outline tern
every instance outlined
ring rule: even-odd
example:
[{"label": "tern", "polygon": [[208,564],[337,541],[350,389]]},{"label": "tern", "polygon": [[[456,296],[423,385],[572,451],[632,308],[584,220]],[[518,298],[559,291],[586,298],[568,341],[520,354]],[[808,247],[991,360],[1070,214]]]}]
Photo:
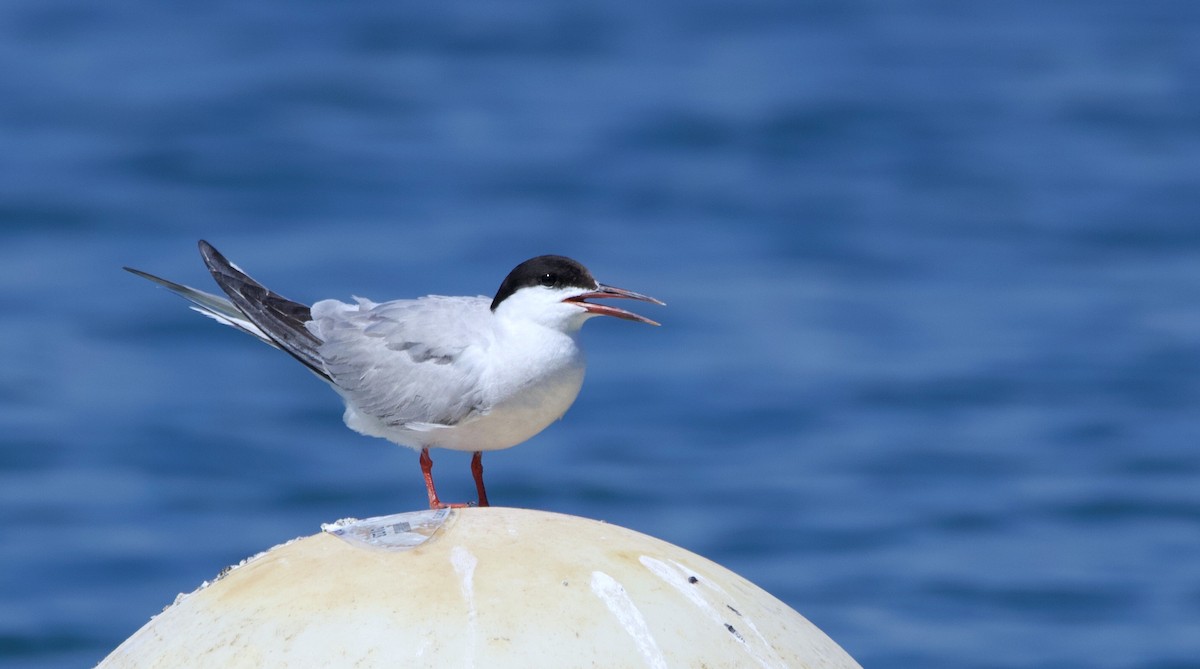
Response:
[{"label": "tern", "polygon": [[473,452],[471,467],[480,506],[489,506],[483,480],[482,452],[509,448],[530,439],[565,414],[580,392],[586,361],[577,336],[584,322],[595,316],[607,316],[654,325],[655,321],[617,307],[586,301],[591,299],[622,298],[664,305],[656,298],[599,283],[581,263],[563,256],[542,255],[520,263],[508,274],[493,297],[429,296],[378,303],[356,296],[354,304],[326,298],[309,306],[281,297],[254,280],[202,239],[198,247],[208,269],[228,299],[179,284],[130,267],[123,268],[170,290],[191,302],[193,310],[286,352],[328,383],[345,402],[344,424],[355,431],[417,450],[431,509],[468,505],[443,503],[435,492],[430,447]]}]

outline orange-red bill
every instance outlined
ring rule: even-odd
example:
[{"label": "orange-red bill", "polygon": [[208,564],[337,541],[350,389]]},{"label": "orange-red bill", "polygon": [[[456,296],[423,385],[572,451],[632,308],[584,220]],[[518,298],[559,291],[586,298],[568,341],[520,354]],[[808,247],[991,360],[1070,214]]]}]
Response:
[{"label": "orange-red bill", "polygon": [[657,326],[661,324],[635,313],[609,305],[586,302],[587,299],[608,299],[619,298],[643,301],[665,306],[663,302],[658,299],[623,289],[600,284],[597,290],[568,298],[563,301],[576,303],[583,307],[589,312],[594,314],[610,316]]}]

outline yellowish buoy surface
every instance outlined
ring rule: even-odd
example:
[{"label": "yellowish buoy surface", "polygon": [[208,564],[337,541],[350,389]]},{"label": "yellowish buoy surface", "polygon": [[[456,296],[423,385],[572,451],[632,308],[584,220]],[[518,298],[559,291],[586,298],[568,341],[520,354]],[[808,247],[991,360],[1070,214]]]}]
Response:
[{"label": "yellowish buoy surface", "polygon": [[106,669],[164,667],[435,667],[494,669],[542,667],[852,668],[860,666],[814,625],[765,591],[715,563],[661,540],[602,522],[546,512],[492,507],[418,512],[333,524],[319,534],[281,545],[248,560],[170,606],[122,644],[98,666]]}]

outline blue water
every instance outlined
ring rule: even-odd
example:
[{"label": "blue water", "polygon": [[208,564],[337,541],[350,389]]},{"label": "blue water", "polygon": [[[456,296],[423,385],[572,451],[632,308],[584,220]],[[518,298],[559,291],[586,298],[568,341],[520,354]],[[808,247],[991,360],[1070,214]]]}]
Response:
[{"label": "blue water", "polygon": [[[13,0],[0,10],[0,525],[0,663],[7,667],[81,667],[96,662],[174,598],[238,560],[339,518],[419,509],[426,503],[414,453],[344,429],[337,397],[286,356],[189,312],[177,298],[119,270],[126,264],[209,288],[194,242],[206,237],[263,282],[294,299],[491,293],[514,263],[544,252],[583,260],[603,281],[663,298],[668,308],[643,307],[663,328],[593,320],[583,334],[591,362],[583,393],[566,418],[523,446],[486,457],[492,502],[599,518],[661,537],[718,561],[784,599],[870,668],[1200,668],[1200,33],[1200,4],[1184,0],[970,3],[873,1],[382,3],[255,2],[161,3]],[[473,493],[466,454],[435,454],[443,496],[463,500]]]}]

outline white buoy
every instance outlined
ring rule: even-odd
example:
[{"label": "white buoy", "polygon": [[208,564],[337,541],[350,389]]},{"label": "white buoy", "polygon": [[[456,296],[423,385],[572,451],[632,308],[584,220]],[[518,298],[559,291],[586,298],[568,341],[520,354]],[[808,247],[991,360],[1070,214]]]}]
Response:
[{"label": "white buoy", "polygon": [[251,558],[176,602],[140,629],[97,666],[105,669],[167,667],[406,667],[504,669],[591,667],[667,667],[858,668],[858,664],[814,625],[768,593],[721,566],[678,547],[627,529],[577,517],[536,511],[490,507],[408,513],[326,526],[323,533],[290,542]]}]

